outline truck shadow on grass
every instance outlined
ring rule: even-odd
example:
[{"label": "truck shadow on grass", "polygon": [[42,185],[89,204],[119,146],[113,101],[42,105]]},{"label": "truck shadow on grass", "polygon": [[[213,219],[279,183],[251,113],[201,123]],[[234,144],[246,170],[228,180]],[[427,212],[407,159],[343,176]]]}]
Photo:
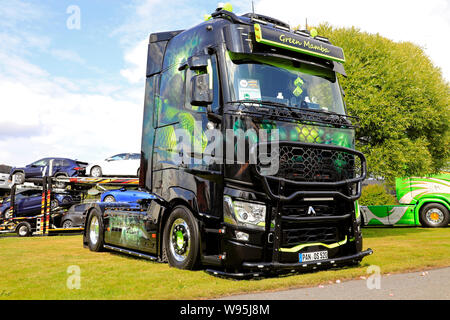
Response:
[{"label": "truck shadow on grass", "polygon": [[[327,271],[348,270],[362,268],[367,268],[370,264],[362,262],[358,264],[352,264],[335,267],[322,267],[318,266],[313,269],[304,270],[298,269],[294,272],[289,271],[269,272],[251,272],[245,273],[235,272],[234,274],[230,273],[226,273],[222,270],[216,270],[208,269],[211,267],[205,266],[200,266],[192,270],[181,270],[179,271],[194,272],[201,272],[209,276],[226,280],[236,281],[251,280],[255,281],[279,278],[285,278],[293,276],[315,274],[321,271]],[[175,269],[175,267],[170,267],[168,263],[160,260],[151,260],[144,257],[140,257],[118,252],[106,250],[107,253],[118,257],[128,259],[131,261],[146,261],[150,263],[154,263],[159,265],[164,264],[170,269]]]}]

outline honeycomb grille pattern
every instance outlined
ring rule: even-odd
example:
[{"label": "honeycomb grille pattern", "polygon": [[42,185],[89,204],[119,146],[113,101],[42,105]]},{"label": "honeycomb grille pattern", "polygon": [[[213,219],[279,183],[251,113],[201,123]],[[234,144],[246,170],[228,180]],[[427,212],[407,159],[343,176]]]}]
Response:
[{"label": "honeycomb grille pattern", "polygon": [[359,157],[347,152],[335,150],[320,149],[307,147],[280,146],[279,155],[279,170],[275,176],[294,181],[311,182],[336,182],[348,179],[352,179],[361,176],[362,169]]},{"label": "honeycomb grille pattern", "polygon": [[321,243],[330,243],[338,241],[338,233],[336,227],[320,227],[316,228],[312,228],[290,229],[285,229],[282,233],[282,246],[290,246],[299,244],[320,242]]}]

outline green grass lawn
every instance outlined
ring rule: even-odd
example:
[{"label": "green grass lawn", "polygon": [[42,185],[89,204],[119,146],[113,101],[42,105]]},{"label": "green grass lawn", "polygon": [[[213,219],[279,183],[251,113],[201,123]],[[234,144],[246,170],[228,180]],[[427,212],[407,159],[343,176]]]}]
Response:
[{"label": "green grass lawn", "polygon": [[[383,274],[403,272],[450,266],[450,228],[436,229],[410,228],[364,228],[364,248],[372,248],[375,254],[365,258],[359,267],[354,267],[256,280],[245,280],[239,281],[220,278],[212,276],[203,271],[187,271],[171,268],[166,264],[158,263],[109,252],[95,253],[83,248],[81,235],[24,238],[0,237],[0,299],[199,299],[212,298],[234,294],[268,290],[278,290],[325,284],[338,279],[342,281],[367,276],[367,266],[372,265],[379,265]],[[81,274],[81,289],[68,289],[66,283],[69,276],[66,269],[72,265],[80,266]]]}]

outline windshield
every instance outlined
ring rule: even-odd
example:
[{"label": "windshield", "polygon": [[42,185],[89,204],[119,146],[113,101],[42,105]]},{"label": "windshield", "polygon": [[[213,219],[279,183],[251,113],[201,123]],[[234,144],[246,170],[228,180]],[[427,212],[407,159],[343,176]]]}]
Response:
[{"label": "windshield", "polygon": [[340,114],[346,114],[340,88],[335,73],[330,70],[295,61],[280,58],[264,57],[254,55],[236,54],[228,52],[227,56],[228,78],[232,100],[259,100],[285,104],[291,107],[303,108],[313,110],[332,112]]}]

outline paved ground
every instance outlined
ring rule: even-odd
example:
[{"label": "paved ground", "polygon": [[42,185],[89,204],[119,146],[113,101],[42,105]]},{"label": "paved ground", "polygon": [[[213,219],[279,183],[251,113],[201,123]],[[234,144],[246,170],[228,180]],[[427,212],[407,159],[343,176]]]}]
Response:
[{"label": "paved ground", "polygon": [[374,278],[348,281],[340,283],[331,284],[310,288],[295,289],[283,291],[240,295],[226,297],[221,299],[252,300],[323,300],[370,300],[374,299],[379,300],[399,300],[403,299],[432,300],[450,300],[450,268],[444,268],[420,272],[381,276],[379,283],[379,289],[368,289],[368,282],[372,287],[378,285]]}]

